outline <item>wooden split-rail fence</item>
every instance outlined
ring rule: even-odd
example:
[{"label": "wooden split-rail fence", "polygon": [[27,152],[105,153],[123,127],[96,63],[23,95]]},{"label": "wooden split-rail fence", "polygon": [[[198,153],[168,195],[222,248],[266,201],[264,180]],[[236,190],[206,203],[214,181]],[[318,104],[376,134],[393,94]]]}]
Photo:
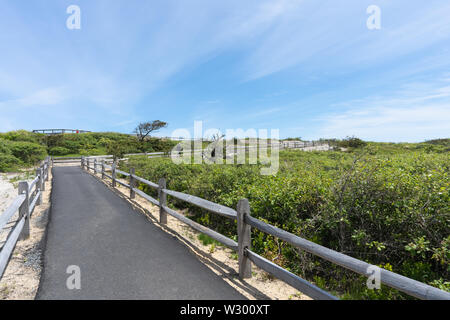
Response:
[{"label": "wooden split-rail fence", "polygon": [[[450,300],[450,293],[373,265],[325,247],[278,228],[251,216],[251,209],[247,199],[241,199],[238,203],[236,209],[231,208],[191,195],[167,189],[166,180],[162,178],[156,183],[137,176],[133,167],[127,172],[119,170],[115,162],[108,166],[105,160],[100,158],[81,157],[81,167],[88,171],[92,170],[96,174],[101,174],[101,179],[111,179],[113,188],[119,185],[129,189],[129,196],[132,200],[138,195],[153,204],[159,207],[159,219],[161,224],[167,224],[167,214],[185,223],[194,229],[209,236],[219,242],[237,252],[239,265],[239,277],[243,279],[252,277],[251,267],[252,263],[260,268],[285,282],[314,299],[337,300],[338,298],[309,282],[259,255],[251,250],[251,227],[255,228],[287,242],[296,247],[340,266],[367,277],[372,276],[374,270],[378,270],[380,282],[416,298],[430,300]],[[197,206],[212,213],[220,215],[237,222],[237,242],[192,220],[169,207],[166,196],[170,196]],[[138,188],[140,182],[158,191],[158,199],[153,198]],[[128,178],[128,184],[118,179],[118,174]]]},{"label": "wooden split-rail fence", "polygon": [[38,133],[50,135],[56,135],[69,133],[73,134],[84,133],[89,133],[90,131],[75,129],[37,129],[32,131],[34,133]]},{"label": "wooden split-rail fence", "polygon": [[[20,181],[18,187],[18,195],[4,212],[0,214],[0,232],[5,228],[10,230],[0,250],[0,279],[1,279],[8,264],[12,253],[18,241],[27,239],[30,235],[30,220],[35,208],[42,204],[42,192],[45,191],[45,181],[48,181],[49,177],[50,158],[48,156],[36,170],[36,177],[30,182],[24,181]],[[14,221],[9,221],[15,216],[18,211],[18,219]]]},{"label": "wooden split-rail fence", "polygon": [[[281,141],[276,144],[269,144],[264,147],[256,145],[254,146],[233,146],[228,152],[232,155],[241,152],[246,152],[252,149],[256,149],[260,148],[267,149],[269,148],[306,150],[313,147],[322,148],[317,150],[327,150],[331,148],[328,143],[311,141]],[[148,158],[171,157],[181,157],[186,154],[195,155],[207,153],[207,149],[175,150],[175,149],[169,152],[155,152],[135,153],[125,154],[124,157],[118,160],[128,160],[128,156],[147,156]],[[72,163],[79,162],[82,157],[51,157],[52,163]],[[110,163],[113,161],[113,155],[101,155],[97,156],[91,156],[88,158],[105,160]]]}]

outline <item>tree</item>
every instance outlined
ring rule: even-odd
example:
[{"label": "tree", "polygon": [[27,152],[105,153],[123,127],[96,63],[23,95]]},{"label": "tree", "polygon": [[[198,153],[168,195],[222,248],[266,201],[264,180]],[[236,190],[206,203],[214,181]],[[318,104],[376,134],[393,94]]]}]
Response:
[{"label": "tree", "polygon": [[116,164],[118,160],[124,157],[125,151],[123,146],[120,142],[116,141],[110,141],[107,145],[107,153],[113,155],[113,160]]},{"label": "tree", "polygon": [[345,139],[340,142],[340,147],[349,148],[347,147],[354,148],[360,148],[365,146],[368,143],[354,136],[350,137],[348,135]]},{"label": "tree", "polygon": [[138,140],[142,143],[146,137],[152,132],[155,132],[162,128],[163,128],[167,127],[168,123],[158,120],[154,120],[154,121],[138,123],[140,124],[135,128],[134,132],[137,136]]}]

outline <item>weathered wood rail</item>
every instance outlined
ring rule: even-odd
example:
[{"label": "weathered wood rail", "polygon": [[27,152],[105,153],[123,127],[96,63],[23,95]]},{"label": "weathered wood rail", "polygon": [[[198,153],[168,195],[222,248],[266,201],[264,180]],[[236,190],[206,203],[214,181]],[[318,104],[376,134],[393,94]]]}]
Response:
[{"label": "weathered wood rail", "polygon": [[[338,300],[338,298],[307,281],[259,255],[251,250],[251,231],[252,227],[274,236],[298,248],[357,273],[368,277],[372,275],[373,269],[379,270],[380,282],[416,298],[430,300],[450,300],[450,293],[417,281],[375,266],[307,240],[266,223],[251,216],[249,203],[246,198],[239,201],[236,209],[231,208],[191,195],[167,189],[165,179],[161,178],[157,183],[149,181],[136,175],[133,167],[129,173],[117,169],[115,162],[110,166],[106,164],[104,160],[99,161],[86,157],[81,157],[81,168],[101,175],[101,179],[110,178],[114,188],[118,184],[130,189],[130,199],[135,198],[136,194],[160,208],[159,219],[162,224],[167,224],[167,214],[185,223],[194,229],[207,235],[238,253],[239,269],[239,275],[241,279],[251,277],[251,262],[257,266],[314,299]],[[237,222],[237,228],[238,242],[231,239],[194,221],[170,208],[167,203],[167,195],[197,206],[210,212],[220,215]],[[138,182],[146,185],[158,191],[158,200],[137,188]],[[117,178],[118,173],[129,179],[129,183],[125,183]]]},{"label": "weathered wood rail", "polygon": [[92,131],[81,130],[77,129],[36,129],[31,132],[38,133],[40,133],[50,135],[62,134],[69,133],[76,133],[74,134],[83,133],[87,133]]},{"label": "weathered wood rail", "polygon": [[19,216],[12,226],[6,240],[0,250],[0,279],[1,279],[8,264],[12,253],[18,240],[29,238],[30,232],[30,219],[36,207],[37,206],[42,204],[42,192],[45,191],[45,181],[48,181],[49,177],[48,173],[50,164],[49,157],[47,157],[36,171],[36,176],[31,182],[23,181],[19,181],[18,191],[18,195],[4,212],[0,216],[0,230],[2,230],[10,221],[17,211],[19,212]]},{"label": "weathered wood rail", "polygon": [[[203,154],[207,149],[193,149],[191,150],[173,150],[169,152],[153,152],[135,153],[125,154],[124,158],[118,159],[124,161],[128,160],[130,156],[146,156],[149,158],[172,157],[172,156],[177,157],[177,156],[181,157],[187,153],[192,155],[196,155]],[[313,147],[325,147],[325,149],[330,148],[329,144],[318,141],[279,141],[279,143],[270,145],[270,143],[263,148],[276,147],[280,149],[307,149]],[[82,156],[78,157],[51,157],[52,163],[75,163],[81,161]],[[113,162],[113,155],[101,155],[97,156],[93,156],[85,157],[91,159],[106,160],[107,164]],[[250,149],[257,149],[262,147],[260,146],[234,146],[232,150],[238,152],[243,150],[247,151]]]}]

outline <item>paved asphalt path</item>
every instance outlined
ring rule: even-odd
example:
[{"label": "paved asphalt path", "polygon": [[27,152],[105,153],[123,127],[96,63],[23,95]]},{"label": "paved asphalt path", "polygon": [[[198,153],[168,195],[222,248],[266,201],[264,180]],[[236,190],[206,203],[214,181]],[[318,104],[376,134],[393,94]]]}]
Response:
[{"label": "paved asphalt path", "polygon": [[[245,298],[204,265],[180,242],[154,225],[141,214],[133,209],[129,203],[115,194],[102,183],[78,167],[54,167],[53,172],[53,183],[50,218],[44,256],[44,268],[38,293],[36,299],[218,299],[243,299]],[[80,269],[81,289],[69,290],[65,284],[70,274],[66,273],[67,267],[76,264]]]}]

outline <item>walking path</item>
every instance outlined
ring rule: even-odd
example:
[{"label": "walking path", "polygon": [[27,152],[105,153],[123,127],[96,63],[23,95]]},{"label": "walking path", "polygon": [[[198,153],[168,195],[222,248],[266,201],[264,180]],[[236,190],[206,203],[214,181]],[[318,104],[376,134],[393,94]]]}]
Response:
[{"label": "walking path", "polygon": [[[112,192],[102,183],[78,167],[54,167],[50,219],[47,229],[47,241],[44,256],[44,267],[37,299],[218,299],[216,300],[245,298],[204,265],[181,243],[171,236],[155,226],[142,215],[133,209],[130,204]],[[80,289],[69,289],[67,283],[76,285],[77,266],[80,272]]]}]

